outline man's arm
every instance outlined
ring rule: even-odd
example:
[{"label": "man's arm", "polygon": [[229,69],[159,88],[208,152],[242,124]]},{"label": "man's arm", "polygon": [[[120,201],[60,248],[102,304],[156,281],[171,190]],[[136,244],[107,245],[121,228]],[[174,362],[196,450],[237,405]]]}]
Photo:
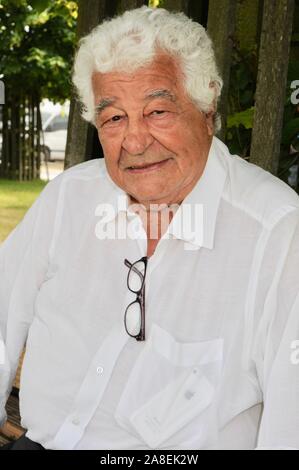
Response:
[{"label": "man's arm", "polygon": [[[271,284],[264,298],[263,307],[263,313],[259,322],[254,341],[253,355],[264,398],[264,406],[257,445],[257,449],[299,449],[299,361],[295,359],[299,357],[294,348],[298,345],[299,335],[299,210],[295,209],[281,219],[274,228],[270,237],[263,269],[264,278],[272,273],[266,272],[272,264],[266,262],[271,256],[275,259],[276,269],[273,275]],[[259,279],[262,283],[263,276]]]},{"label": "man's arm", "polygon": [[20,355],[24,347],[30,326],[34,317],[34,305],[36,296],[47,271],[49,247],[52,235],[55,216],[57,195],[57,183],[53,181],[47,185],[20,223],[0,246],[0,427],[6,421],[5,404],[10,393],[16,372]]}]

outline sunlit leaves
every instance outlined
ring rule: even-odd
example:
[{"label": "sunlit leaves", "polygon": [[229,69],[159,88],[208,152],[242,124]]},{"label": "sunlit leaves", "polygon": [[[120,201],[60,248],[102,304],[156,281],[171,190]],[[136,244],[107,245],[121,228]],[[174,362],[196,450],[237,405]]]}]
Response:
[{"label": "sunlit leaves", "polygon": [[77,2],[65,0],[0,0],[0,73],[4,74],[7,89],[15,89],[20,90],[20,83],[24,93],[30,93],[34,90],[38,90],[41,96],[61,101],[70,96],[70,80],[71,66],[76,37],[75,33],[77,13]]}]

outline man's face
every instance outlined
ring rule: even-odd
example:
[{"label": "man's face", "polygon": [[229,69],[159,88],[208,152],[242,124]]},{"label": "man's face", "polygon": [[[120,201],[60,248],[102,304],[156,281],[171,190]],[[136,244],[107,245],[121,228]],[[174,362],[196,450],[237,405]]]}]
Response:
[{"label": "man's face", "polygon": [[[182,77],[179,67],[169,55],[159,54],[151,65],[138,69],[135,73],[127,74],[122,72],[94,73],[92,79],[95,103],[99,108],[96,119],[98,133],[103,149],[108,172],[113,181],[136,201],[148,207],[150,203],[177,203],[183,200],[201,176],[207,159],[213,133],[212,116],[207,117],[197,109],[187,96],[183,88]],[[154,166],[146,168],[149,164],[155,164]]]}]

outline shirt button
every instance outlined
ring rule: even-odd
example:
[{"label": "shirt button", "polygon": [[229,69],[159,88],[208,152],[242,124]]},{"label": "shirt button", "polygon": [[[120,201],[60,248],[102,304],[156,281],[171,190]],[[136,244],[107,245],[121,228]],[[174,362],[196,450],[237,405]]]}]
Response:
[{"label": "shirt button", "polygon": [[103,374],[104,370],[105,369],[101,366],[97,367],[97,374],[100,374],[98,375]]},{"label": "shirt button", "polygon": [[80,420],[78,418],[74,418],[72,421],[72,424],[76,425],[76,426],[80,424]]}]

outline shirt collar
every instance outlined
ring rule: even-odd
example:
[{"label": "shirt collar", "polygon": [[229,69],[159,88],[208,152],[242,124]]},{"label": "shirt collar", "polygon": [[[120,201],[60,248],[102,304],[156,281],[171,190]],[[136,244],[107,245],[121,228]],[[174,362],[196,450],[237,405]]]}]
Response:
[{"label": "shirt collar", "polygon": [[[172,234],[176,238],[183,240],[196,246],[202,246],[211,249],[214,247],[214,238],[218,209],[226,178],[227,173],[226,158],[229,153],[227,148],[217,137],[213,137],[207,161],[203,173],[192,190],[185,198],[176,212],[163,238],[166,238],[168,234]],[[120,212],[125,212],[129,215],[137,216],[128,209],[130,201],[128,194],[116,185],[110,177],[105,166],[106,174],[112,188],[111,198],[108,202],[113,205],[114,211],[114,220]]]}]

